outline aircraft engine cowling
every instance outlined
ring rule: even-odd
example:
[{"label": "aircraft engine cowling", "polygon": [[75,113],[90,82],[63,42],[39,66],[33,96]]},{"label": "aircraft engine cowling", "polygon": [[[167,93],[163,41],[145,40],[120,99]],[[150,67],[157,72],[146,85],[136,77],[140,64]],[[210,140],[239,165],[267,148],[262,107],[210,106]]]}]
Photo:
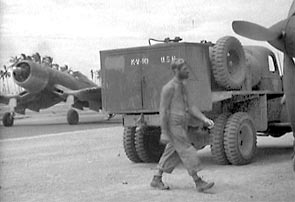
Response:
[{"label": "aircraft engine cowling", "polygon": [[47,86],[49,78],[49,73],[47,67],[45,67],[40,64],[28,61],[20,61],[13,69],[13,77],[15,82],[20,86],[24,88],[30,92],[32,92],[36,93],[41,91]]},{"label": "aircraft engine cowling", "polygon": [[295,32],[295,15],[294,15],[289,19],[288,23],[288,27],[287,25],[285,32],[286,32],[286,44],[285,42],[286,50],[287,54],[292,57],[295,57],[295,36],[294,38]]}]

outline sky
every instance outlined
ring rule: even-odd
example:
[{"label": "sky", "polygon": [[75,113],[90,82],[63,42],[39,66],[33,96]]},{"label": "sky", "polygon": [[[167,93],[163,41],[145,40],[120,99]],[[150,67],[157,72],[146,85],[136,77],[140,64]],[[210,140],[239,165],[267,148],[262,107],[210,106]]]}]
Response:
[{"label": "sky", "polygon": [[256,44],[268,47],[267,43],[254,41],[238,36],[232,31],[231,24],[233,20],[245,20],[257,23],[268,28],[275,23],[286,18],[289,9],[293,0],[171,0],[43,0],[0,0],[0,69],[8,62],[10,57],[24,53],[28,55],[38,52],[43,56],[48,55],[54,57],[54,63],[61,65],[66,64],[74,70],[78,70],[90,77],[90,69],[100,70],[100,62],[99,51],[104,50],[148,45],[148,38],[163,39],[167,37],[173,38],[178,35],[186,42],[199,42],[203,40],[215,42],[220,38],[227,35],[235,36],[245,45],[252,45]]}]

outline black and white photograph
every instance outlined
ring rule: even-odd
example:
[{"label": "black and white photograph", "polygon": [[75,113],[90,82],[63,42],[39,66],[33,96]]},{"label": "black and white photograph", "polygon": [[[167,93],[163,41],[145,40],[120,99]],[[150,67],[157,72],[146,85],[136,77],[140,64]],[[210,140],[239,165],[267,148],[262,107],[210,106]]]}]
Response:
[{"label": "black and white photograph", "polygon": [[168,202],[295,202],[295,4],[295,0],[226,0],[222,1],[206,0],[149,0],[71,0],[20,1],[14,0],[0,0],[0,202]]}]

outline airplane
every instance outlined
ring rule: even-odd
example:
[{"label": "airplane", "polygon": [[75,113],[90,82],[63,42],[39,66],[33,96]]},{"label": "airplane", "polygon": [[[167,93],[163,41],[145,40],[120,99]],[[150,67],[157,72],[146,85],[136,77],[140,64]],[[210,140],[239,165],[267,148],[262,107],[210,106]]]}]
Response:
[{"label": "airplane", "polygon": [[[250,39],[261,41],[267,41],[271,45],[284,53],[284,57],[283,80],[284,90],[286,101],[286,106],[288,111],[289,117],[293,132],[294,139],[295,137],[295,90],[294,86],[295,80],[295,65],[294,61],[295,53],[295,0],[292,3],[288,13],[287,18],[280,21],[276,23],[269,28],[264,27],[254,23],[246,21],[232,21],[232,27],[235,33]],[[295,172],[295,158],[293,153],[293,169]],[[295,152],[295,139],[294,141],[294,154]]]},{"label": "airplane", "polygon": [[98,86],[84,75],[77,71],[71,73],[67,72],[63,72],[52,68],[45,64],[41,64],[28,60],[23,60],[14,64],[12,71],[12,76],[15,83],[25,89],[25,90],[16,95],[0,95],[0,103],[7,104],[10,106],[10,111],[5,113],[4,113],[2,121],[4,126],[8,127],[13,125],[14,121],[15,113],[24,114],[26,109],[38,112],[42,109],[48,108],[60,102],[67,102],[70,108],[67,113],[67,122],[71,125],[76,125],[79,121],[79,114],[74,108],[82,110],[85,107],[95,111],[100,111],[102,107],[101,96],[101,87]]}]

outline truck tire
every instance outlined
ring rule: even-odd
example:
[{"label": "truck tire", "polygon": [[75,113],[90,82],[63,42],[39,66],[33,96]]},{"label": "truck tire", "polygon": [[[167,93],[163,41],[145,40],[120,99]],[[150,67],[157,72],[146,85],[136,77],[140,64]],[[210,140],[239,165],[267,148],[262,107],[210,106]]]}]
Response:
[{"label": "truck tire", "polygon": [[69,125],[77,125],[79,121],[79,115],[77,111],[73,109],[69,109],[71,110],[68,110],[67,115],[67,121]]},{"label": "truck tire", "polygon": [[165,148],[165,145],[161,144],[160,143],[160,134],[161,132],[160,127],[153,127],[147,126],[149,127],[141,127],[137,128],[135,136],[135,146],[137,153],[139,157],[142,161],[147,163],[154,162],[158,162]]},{"label": "truck tire", "polygon": [[13,114],[9,112],[5,112],[3,116],[2,122],[5,127],[10,127],[12,126],[14,122],[14,118]]},{"label": "truck tire", "polygon": [[215,123],[214,128],[210,131],[211,147],[211,153],[213,156],[214,161],[218,164],[222,165],[226,165],[230,163],[229,162],[226,155],[224,147],[224,132],[225,126],[230,115],[230,113],[224,113],[220,115],[214,121]]},{"label": "truck tire", "polygon": [[125,153],[129,160],[135,163],[137,163],[142,162],[138,155],[136,151],[135,144],[135,133],[136,127],[124,127],[123,140],[123,144]]},{"label": "truck tire", "polygon": [[229,90],[234,89],[239,89],[241,88],[246,76],[246,63],[244,50],[239,40],[234,37],[230,36],[226,36],[219,39],[213,47],[210,54],[212,68],[212,72],[215,80],[217,84]]},{"label": "truck tire", "polygon": [[224,145],[225,151],[227,158],[231,164],[236,165],[243,165],[249,163],[255,155],[257,139],[255,126],[253,121],[251,117],[247,113],[243,112],[237,112],[229,117],[225,127],[224,140]]}]

